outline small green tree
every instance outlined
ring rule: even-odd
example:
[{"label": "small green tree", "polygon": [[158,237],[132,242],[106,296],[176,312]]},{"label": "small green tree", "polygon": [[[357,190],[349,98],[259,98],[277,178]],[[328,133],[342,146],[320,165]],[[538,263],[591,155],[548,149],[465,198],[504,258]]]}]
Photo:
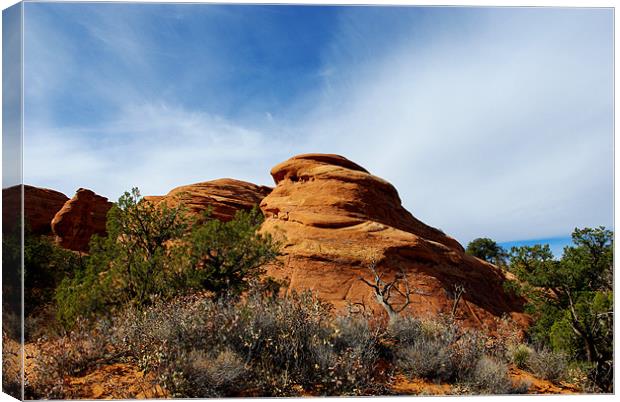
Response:
[{"label": "small green tree", "polygon": [[508,255],[505,249],[498,245],[496,242],[489,238],[476,238],[469,243],[466,249],[466,253],[498,266],[506,266],[506,260]]},{"label": "small green tree", "polygon": [[138,189],[134,188],[131,193],[125,193],[107,215],[107,238],[94,237],[90,246],[91,254],[84,269],[77,271],[73,277],[65,279],[57,289],[56,296],[59,320],[69,327],[78,317],[89,316],[112,311],[118,306],[132,304],[140,308],[157,297],[170,297],[180,293],[203,289],[211,290],[218,296],[225,294],[235,295],[246,289],[251,281],[263,273],[263,265],[271,261],[278,255],[277,246],[270,236],[256,233],[263,219],[261,211],[239,212],[230,223],[208,218],[204,223],[193,222],[186,215],[181,205],[171,208],[161,203],[156,206],[141,199]]},{"label": "small green tree", "polygon": [[[38,308],[53,301],[55,289],[64,278],[80,268],[82,264],[82,257],[77,253],[63,249],[55,244],[49,237],[34,234],[26,227],[24,231],[23,242],[23,268],[24,313],[26,317]],[[4,301],[11,300],[5,304],[6,310],[13,310],[12,306],[21,307],[22,273],[22,249],[21,234],[17,231],[3,234],[2,242],[3,248],[3,281]]]},{"label": "small green tree", "polygon": [[189,227],[189,219],[186,215],[182,204],[170,209],[165,203],[158,205],[140,199],[139,189],[134,188],[131,193],[126,193],[120,198],[116,207],[112,208],[108,215],[109,226],[107,231],[111,234],[104,241],[103,255],[109,254],[110,261],[116,270],[124,271],[123,291],[128,301],[132,301],[139,305],[144,303],[154,294],[163,293],[168,285],[165,280],[172,273],[171,266],[170,249],[175,246],[174,242],[181,240]]},{"label": "small green tree", "polygon": [[572,235],[574,246],[566,247],[560,260],[554,260],[548,245],[540,246],[512,247],[510,259],[510,268],[522,282],[521,292],[529,298],[528,311],[536,318],[530,332],[536,341],[571,354],[576,359],[585,360],[593,365],[593,379],[604,391],[610,391],[613,387],[613,287],[612,282],[613,260],[613,233],[603,227],[595,228],[575,229]]},{"label": "small green tree", "polygon": [[78,254],[60,247],[47,237],[35,235],[27,230],[24,236],[24,313],[27,317],[37,307],[53,301],[54,290],[63,279],[82,267],[82,257]]},{"label": "small green tree", "polygon": [[264,219],[261,212],[256,207],[249,211],[238,211],[233,220],[226,222],[215,219],[206,219],[203,224],[196,225],[190,236],[187,249],[182,251],[186,262],[190,267],[188,274],[193,276],[192,282],[198,283],[200,287],[214,292],[218,298],[225,294],[234,296],[247,289],[250,282],[264,274],[264,266],[275,259],[279,255],[278,247],[269,234],[262,234],[257,231]]},{"label": "small green tree", "polygon": [[149,301],[153,296],[168,294],[173,290],[171,284],[176,282],[171,277],[178,274],[172,265],[171,250],[183,237],[190,225],[181,205],[171,209],[165,205],[157,206],[141,199],[139,190],[135,188],[130,192],[125,192],[107,214],[107,237],[93,236],[90,246],[91,253],[85,268],[61,283],[56,292],[59,320],[69,325],[79,316],[87,316],[108,310],[118,305],[130,303],[140,306]]}]

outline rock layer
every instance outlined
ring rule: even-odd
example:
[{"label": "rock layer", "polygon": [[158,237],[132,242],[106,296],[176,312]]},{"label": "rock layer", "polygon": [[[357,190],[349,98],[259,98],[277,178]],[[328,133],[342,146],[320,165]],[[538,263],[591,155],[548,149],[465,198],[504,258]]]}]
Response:
[{"label": "rock layer", "polygon": [[[28,185],[24,185],[24,221],[27,228],[31,233],[39,235],[47,235],[51,234],[51,222],[56,212],[60,210],[69,198],[62,193],[54,190],[44,188],[40,188]],[[21,186],[13,186],[3,190],[3,233],[9,233],[15,229],[19,220],[19,216],[21,212]]]},{"label": "rock layer", "polygon": [[144,200],[152,202],[157,205],[164,203],[170,207],[174,207],[181,203],[186,207],[189,213],[199,217],[206,209],[211,209],[211,216],[222,221],[231,221],[238,210],[249,210],[259,205],[263,198],[271,192],[271,188],[233,179],[219,179],[178,187],[172,190],[166,196],[145,196]]},{"label": "rock layer", "polygon": [[[282,243],[282,264],[270,266],[268,273],[272,276],[290,281],[290,290],[311,289],[340,309],[362,306],[379,314],[382,310],[376,302],[371,288],[360,280],[360,276],[373,283],[373,278],[369,267],[372,263],[387,282],[403,272],[406,276],[410,291],[410,303],[402,313],[420,316],[443,314],[450,314],[456,303],[456,317],[469,325],[493,327],[499,317],[507,313],[520,323],[526,324],[522,300],[503,292],[505,276],[499,268],[465,254],[463,248],[456,240],[416,219],[402,207],[397,191],[390,183],[369,173],[364,168],[338,155],[307,154],[294,157],[274,167],[271,172],[276,184],[275,189],[262,200],[261,207],[266,218],[261,230],[272,235]],[[393,291],[392,301],[397,309],[405,300]],[[455,289],[460,286],[466,291],[458,298]],[[400,280],[400,289],[404,291],[404,282]]]},{"label": "rock layer", "polygon": [[91,190],[80,188],[72,199],[67,201],[59,212],[58,211],[51,222],[51,228],[56,237],[56,241],[60,246],[75,251],[88,252],[89,241],[94,234],[104,236],[106,233],[106,221],[107,213],[113,205],[107,198],[97,195]]}]

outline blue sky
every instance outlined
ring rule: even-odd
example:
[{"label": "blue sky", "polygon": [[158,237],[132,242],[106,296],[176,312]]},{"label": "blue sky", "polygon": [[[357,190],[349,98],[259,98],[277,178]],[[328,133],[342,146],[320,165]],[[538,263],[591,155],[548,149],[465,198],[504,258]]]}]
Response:
[{"label": "blue sky", "polygon": [[25,3],[25,182],[71,193],[84,186],[112,199],[136,185],[146,194],[163,194],[176,186],[228,176],[272,186],[269,168],[293,155],[308,152],[339,153],[395,184],[405,205],[416,217],[449,233],[464,244],[476,237],[491,237],[501,242],[568,237],[575,227],[613,225],[613,17],[611,9],[264,6],[220,6],[201,4]]},{"label": "blue sky", "polygon": [[509,253],[512,247],[525,246],[533,246],[539,244],[548,244],[554,257],[557,259],[561,258],[563,254],[564,248],[568,246],[574,246],[572,240],[570,236],[566,237],[562,236],[561,237],[549,238],[518,240],[499,243],[500,246],[504,248]]}]

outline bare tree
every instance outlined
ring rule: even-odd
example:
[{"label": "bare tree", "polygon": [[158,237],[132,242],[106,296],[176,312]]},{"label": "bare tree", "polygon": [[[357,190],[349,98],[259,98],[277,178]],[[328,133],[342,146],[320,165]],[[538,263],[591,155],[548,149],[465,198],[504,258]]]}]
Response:
[{"label": "bare tree", "polygon": [[458,304],[463,294],[466,293],[465,288],[462,284],[453,284],[453,289],[449,294],[454,300],[451,315],[453,317],[455,316],[456,310],[458,306]]},{"label": "bare tree", "polygon": [[[360,275],[359,279],[373,289],[376,300],[387,312],[390,322],[394,322],[399,316],[399,315],[411,302],[410,298],[411,292],[405,273],[403,272],[398,273],[393,280],[387,282],[382,278],[382,274],[378,274],[376,267],[376,262],[372,261],[369,268],[373,275],[373,279],[374,283],[367,280]],[[393,291],[402,296],[405,300],[398,308],[394,306],[392,298],[393,294]],[[399,285],[402,282],[404,286],[404,290],[399,289]]]}]

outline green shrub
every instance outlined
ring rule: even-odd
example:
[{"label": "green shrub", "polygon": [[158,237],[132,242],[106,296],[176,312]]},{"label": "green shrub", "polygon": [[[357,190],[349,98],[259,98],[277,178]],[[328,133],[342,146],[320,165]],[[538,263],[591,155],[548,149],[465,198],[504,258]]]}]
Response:
[{"label": "green shrub", "polygon": [[3,335],[15,341],[21,341],[22,333],[22,291],[23,285],[22,280],[21,253],[22,247],[21,238],[21,234],[16,230],[5,232],[3,227],[2,240],[2,325]]},{"label": "green shrub", "polygon": [[[29,316],[38,309],[52,302],[54,297],[54,290],[63,279],[82,267],[82,257],[76,253],[64,249],[58,246],[48,237],[35,235],[26,230],[24,234],[24,247],[23,251],[24,263],[24,315]],[[3,239],[3,246],[10,248],[17,244],[11,238]]]},{"label": "green shrub", "polygon": [[507,252],[493,240],[489,238],[477,238],[468,243],[466,250],[466,253],[501,267],[506,267]]},{"label": "green shrub", "polygon": [[573,245],[564,248],[562,258],[555,259],[548,245],[512,247],[510,258],[510,269],[521,282],[522,294],[527,295],[526,311],[534,317],[534,323],[528,331],[532,340],[541,346],[566,353],[573,360],[593,363],[592,379],[599,388],[609,392],[613,392],[613,284],[613,252],[614,236],[613,232],[602,227],[575,229],[572,234]]},{"label": "green shrub", "polygon": [[278,255],[277,246],[268,235],[257,234],[257,230],[262,221],[262,215],[256,208],[249,212],[240,211],[231,222],[223,222],[214,219],[192,225],[182,206],[170,208],[163,204],[156,205],[141,200],[139,190],[133,189],[131,193],[125,193],[108,213],[107,230],[108,234],[106,238],[93,237],[90,248],[91,254],[85,267],[61,283],[56,292],[59,320],[69,328],[78,317],[88,317],[112,313],[120,307],[130,304],[140,308],[159,298],[169,298],[179,294],[204,289],[213,291],[216,297],[227,295],[237,295],[244,290],[263,273],[262,267]]},{"label": "green shrub", "polygon": [[186,272],[191,272],[200,287],[215,292],[217,297],[221,297],[225,295],[237,295],[248,288],[249,283],[264,274],[263,265],[273,261],[278,255],[278,247],[269,234],[259,234],[258,230],[263,220],[263,216],[259,209],[254,208],[250,211],[238,211],[234,219],[228,222],[223,222],[216,219],[206,219],[203,224],[196,225],[188,241],[187,248],[180,249],[182,257],[187,257],[185,263],[191,267]]},{"label": "green shrub", "polygon": [[131,193],[126,192],[108,212],[107,225],[107,237],[92,236],[90,247],[91,253],[85,268],[76,272],[74,276],[63,281],[58,288],[56,294],[59,321],[70,327],[78,317],[87,317],[102,313],[111,312],[114,308],[129,303],[140,306],[150,301],[154,295],[162,295],[174,292],[175,276],[179,274],[172,264],[173,260],[167,246],[180,239],[188,229],[188,222],[181,207],[171,209],[166,206],[157,207],[149,202],[141,201],[139,190],[135,187]]},{"label": "green shrub", "polygon": [[565,317],[565,319],[559,318],[551,325],[549,332],[549,342],[552,350],[559,351],[577,358],[577,352],[579,349],[579,339],[574,333],[569,322],[570,317]]},{"label": "green shrub", "polygon": [[525,369],[527,365],[528,360],[532,351],[528,346],[523,344],[519,344],[511,350],[510,361],[517,367],[521,369]]},{"label": "green shrub", "polygon": [[114,293],[112,287],[111,275],[104,271],[100,272],[91,265],[74,273],[73,277],[65,278],[57,288],[55,294],[57,309],[57,318],[60,323],[66,327],[72,327],[80,317],[89,317],[106,309],[109,305],[113,305],[118,303],[112,298]]}]

